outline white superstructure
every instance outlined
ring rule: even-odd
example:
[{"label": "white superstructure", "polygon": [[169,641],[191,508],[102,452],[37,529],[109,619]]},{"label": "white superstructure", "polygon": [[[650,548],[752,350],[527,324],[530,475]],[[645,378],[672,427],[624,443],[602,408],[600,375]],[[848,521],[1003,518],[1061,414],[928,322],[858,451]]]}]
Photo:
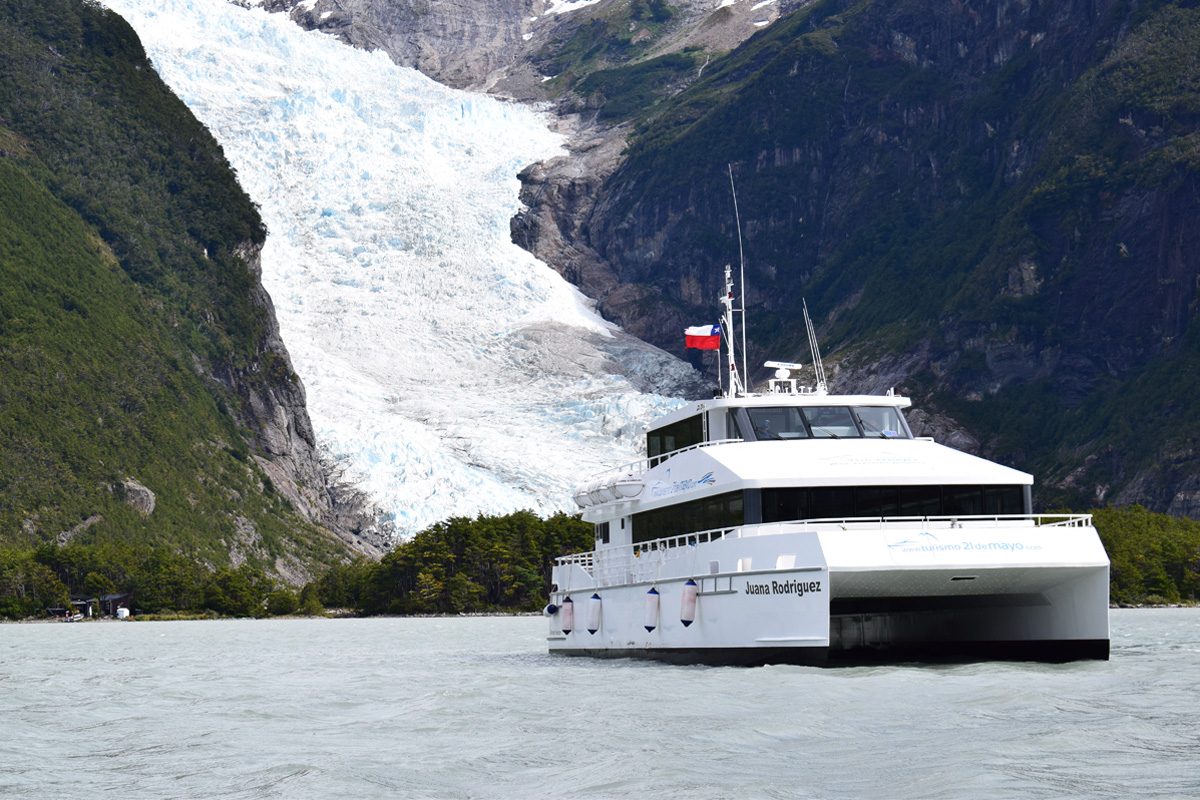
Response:
[{"label": "white superstructure", "polygon": [[[549,606],[549,648],[553,653],[644,657],[712,663],[831,663],[864,659],[1011,658],[1058,660],[1108,657],[1108,560],[1089,515],[1033,515],[1031,508],[1031,475],[912,436],[902,414],[911,401],[896,395],[833,395],[799,386],[793,365],[780,365],[765,394],[742,391],[732,354],[730,391],[723,397],[693,403],[655,422],[647,433],[647,458],[596,476],[574,494],[597,533],[595,550],[557,560]],[[732,330],[732,293],[726,293],[725,332]]]}]

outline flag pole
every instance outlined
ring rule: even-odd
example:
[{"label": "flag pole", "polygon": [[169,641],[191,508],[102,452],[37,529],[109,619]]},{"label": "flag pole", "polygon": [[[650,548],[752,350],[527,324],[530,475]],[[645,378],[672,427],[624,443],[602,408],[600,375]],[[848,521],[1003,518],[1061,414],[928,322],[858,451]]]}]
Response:
[{"label": "flag pole", "polygon": [[739,284],[742,290],[741,298],[742,328],[742,350],[743,374],[748,378],[748,367],[747,363],[748,351],[746,340],[746,330],[747,326],[745,304],[746,295],[745,274],[745,264],[742,235],[740,225],[740,217],[731,163],[727,163],[735,214],[739,251]]}]

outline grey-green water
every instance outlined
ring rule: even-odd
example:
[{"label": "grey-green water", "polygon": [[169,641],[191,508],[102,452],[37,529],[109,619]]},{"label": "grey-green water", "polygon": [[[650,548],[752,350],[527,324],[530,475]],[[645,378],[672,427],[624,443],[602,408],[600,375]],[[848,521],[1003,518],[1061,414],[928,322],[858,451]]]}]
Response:
[{"label": "grey-green water", "polygon": [[636,662],[552,658],[544,653],[544,621],[537,618],[310,620],[0,626],[0,796],[40,798],[140,797],[169,798],[967,798],[1200,797],[1200,610],[1114,611],[1112,661],[1066,665],[985,664],[947,667],[900,666],[829,670],[794,667],[747,669],[668,666]]}]

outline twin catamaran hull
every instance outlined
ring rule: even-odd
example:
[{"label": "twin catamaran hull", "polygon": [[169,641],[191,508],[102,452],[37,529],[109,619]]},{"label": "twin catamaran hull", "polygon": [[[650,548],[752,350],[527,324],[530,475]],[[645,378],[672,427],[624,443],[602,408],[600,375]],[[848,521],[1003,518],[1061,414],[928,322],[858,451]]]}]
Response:
[{"label": "twin catamaran hull", "polygon": [[[1039,525],[1031,518],[972,522],[870,523],[760,525],[732,530],[711,541],[642,553],[628,547],[597,551],[590,563],[556,566],[548,646],[552,654],[647,658],[679,663],[754,665],[780,663],[825,665],[909,661],[1031,660],[1052,662],[1108,658],[1108,560],[1087,517],[1068,518],[1063,524]],[[689,592],[694,594],[694,612],[687,611]],[[572,614],[560,610],[569,601]]]}]

